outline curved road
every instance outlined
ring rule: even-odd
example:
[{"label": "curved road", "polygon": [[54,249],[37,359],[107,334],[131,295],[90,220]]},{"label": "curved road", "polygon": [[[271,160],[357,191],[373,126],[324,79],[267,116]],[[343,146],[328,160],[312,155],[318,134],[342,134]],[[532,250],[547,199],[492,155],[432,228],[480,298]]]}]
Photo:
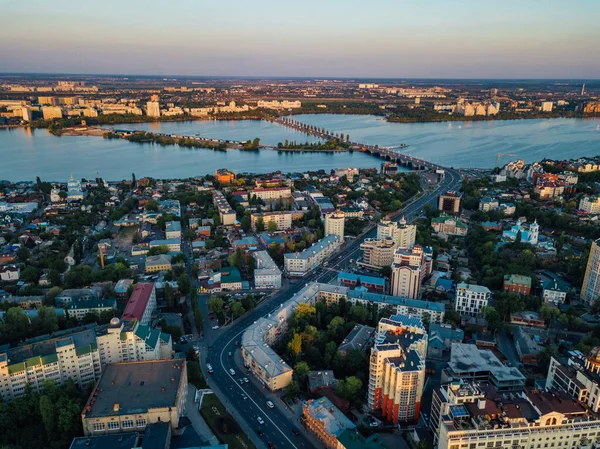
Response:
[{"label": "curved road", "polygon": [[[212,347],[208,352],[203,351],[202,364],[206,373],[206,363],[211,363],[215,373],[208,375],[208,381],[228,409],[234,412],[234,417],[239,420],[241,416],[246,423],[245,430],[252,429],[255,435],[248,435],[254,441],[272,442],[277,448],[310,448],[315,446],[305,435],[305,431],[292,413],[284,413],[279,405],[272,409],[266,406],[268,391],[263,387],[257,386],[258,382],[253,378],[250,383],[239,384],[239,379],[245,376],[252,377],[246,369],[241,370],[235,362],[236,357],[229,357],[228,352],[238,355],[236,342],[241,341],[241,337],[246,327],[297,292],[307,283],[316,281],[326,283],[337,276],[337,271],[344,269],[351,259],[357,260],[361,252],[359,246],[364,239],[377,237],[375,227],[364,235],[347,243],[342,247],[341,256],[337,254],[330,258],[329,268],[320,267],[296,283],[285,286],[268,299],[229,326],[216,330],[211,329],[215,322],[209,322],[206,300],[198,299],[204,314],[204,335],[205,345]],[[433,191],[429,192],[405,207],[395,220],[399,220],[403,215],[408,223],[418,217],[426,204],[436,207],[439,195],[445,191],[459,189],[461,180],[460,175],[457,170],[438,167],[445,170],[444,179]],[[295,428],[300,430],[300,435],[294,436],[292,432]],[[257,420],[259,416],[265,421],[261,426]],[[265,433],[262,437],[258,437],[258,429]],[[235,370],[235,377],[228,372],[231,368]],[[247,399],[242,398],[242,393],[246,395]]]}]

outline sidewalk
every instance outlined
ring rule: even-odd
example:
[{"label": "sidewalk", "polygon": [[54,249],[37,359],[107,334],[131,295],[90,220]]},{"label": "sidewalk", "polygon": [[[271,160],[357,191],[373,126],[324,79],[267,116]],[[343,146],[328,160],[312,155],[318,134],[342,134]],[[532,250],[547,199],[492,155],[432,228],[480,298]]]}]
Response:
[{"label": "sidewalk", "polygon": [[188,385],[187,404],[186,408],[187,416],[190,420],[194,429],[199,436],[210,443],[211,446],[215,446],[221,443],[204,420],[199,411],[200,403],[193,402],[195,401],[196,388],[192,384]]}]

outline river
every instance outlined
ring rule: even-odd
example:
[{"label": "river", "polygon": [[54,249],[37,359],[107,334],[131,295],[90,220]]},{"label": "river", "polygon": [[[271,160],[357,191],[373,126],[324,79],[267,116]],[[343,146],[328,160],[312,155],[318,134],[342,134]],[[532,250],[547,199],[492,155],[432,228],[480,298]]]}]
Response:
[{"label": "river", "polygon": [[[147,144],[139,144],[116,139],[108,140],[97,137],[56,137],[43,130],[18,129],[0,130],[0,178],[12,181],[34,180],[37,175],[46,180],[65,181],[71,174],[76,177],[103,177],[110,180],[129,178],[134,171],[137,177],[181,178],[206,174],[223,167],[240,172],[264,173],[279,170],[286,172],[349,167],[379,167],[381,162],[378,158],[357,152],[332,154],[316,153],[281,153],[267,149],[256,152],[245,152],[234,150],[224,152]],[[411,145],[403,151],[446,165],[457,167],[494,167],[498,153],[513,153],[518,157],[504,157],[502,163],[521,157],[528,162],[545,158],[569,158],[600,155],[600,120],[565,119],[405,124],[386,122],[376,117],[323,114],[297,116],[299,121],[324,127],[331,131],[349,134],[353,141],[389,146],[405,143]],[[173,134],[199,134],[206,137],[236,140],[259,138],[263,144],[274,145],[285,140],[314,141],[311,137],[285,127],[261,121],[192,121],[117,125],[119,129],[142,129]]]}]

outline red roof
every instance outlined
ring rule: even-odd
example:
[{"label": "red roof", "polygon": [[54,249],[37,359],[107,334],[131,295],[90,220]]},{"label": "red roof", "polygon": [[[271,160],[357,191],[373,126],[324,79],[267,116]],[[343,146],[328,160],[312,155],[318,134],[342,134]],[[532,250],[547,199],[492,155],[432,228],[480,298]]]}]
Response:
[{"label": "red roof", "polygon": [[127,304],[122,316],[122,320],[127,321],[132,321],[134,320],[141,321],[147,306],[154,287],[154,283],[140,283],[136,284],[133,292]]}]

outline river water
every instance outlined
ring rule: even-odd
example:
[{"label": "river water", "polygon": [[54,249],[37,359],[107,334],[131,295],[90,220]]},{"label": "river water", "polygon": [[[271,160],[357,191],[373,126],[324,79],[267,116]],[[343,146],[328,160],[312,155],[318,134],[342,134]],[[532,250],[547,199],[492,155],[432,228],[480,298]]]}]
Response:
[{"label": "river water", "polygon": [[[240,172],[264,173],[279,170],[286,172],[349,167],[379,167],[381,162],[378,158],[357,152],[336,154],[312,153],[281,153],[266,149],[255,153],[232,150],[228,152],[133,143],[123,140],[78,136],[55,137],[44,130],[13,129],[0,131],[0,178],[13,181],[34,180],[37,175],[46,180],[65,181],[71,174],[77,178],[100,176],[110,180],[129,178],[134,171],[137,177],[148,176],[166,178],[187,177],[206,174],[223,167]],[[386,122],[372,116],[350,116],[326,114],[297,116],[299,120],[349,135],[353,141],[389,146],[405,143],[411,145],[403,151],[446,165],[457,167],[493,167],[498,153],[512,153],[529,162],[545,158],[565,158],[600,155],[600,119],[592,120],[568,119],[401,124]],[[205,137],[236,140],[259,138],[263,144],[274,145],[285,140],[314,141],[311,137],[285,127],[261,121],[192,121],[116,125],[120,129],[143,129],[155,132],[184,135],[197,133]],[[503,157],[502,163],[518,157]]]}]

